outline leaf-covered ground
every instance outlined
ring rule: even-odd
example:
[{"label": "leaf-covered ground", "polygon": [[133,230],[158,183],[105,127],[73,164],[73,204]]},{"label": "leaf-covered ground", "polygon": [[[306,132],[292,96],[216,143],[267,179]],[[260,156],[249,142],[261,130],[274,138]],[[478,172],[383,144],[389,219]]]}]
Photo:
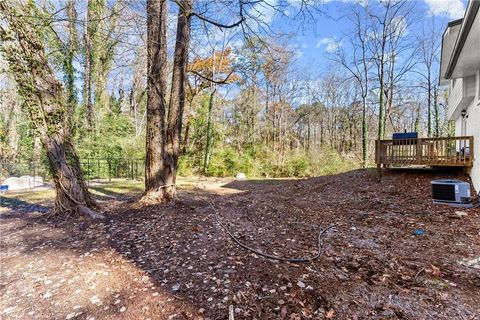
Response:
[{"label": "leaf-covered ground", "polygon": [[[98,222],[85,219],[60,222],[45,219],[47,203],[31,205],[26,200],[21,208],[8,196],[1,210],[1,248],[0,319],[227,319],[229,307],[233,306],[235,319],[480,319],[480,261],[474,260],[480,258],[480,211],[466,210],[467,215],[456,214],[454,208],[431,204],[430,180],[453,175],[424,171],[390,171],[378,184],[375,172],[359,170],[342,174],[303,180],[239,181],[200,181],[183,186],[177,203],[164,206],[140,207],[125,190],[104,188],[97,192],[106,208],[108,219]],[[301,257],[315,254],[319,229],[335,224],[323,237],[323,255],[315,262],[299,264],[271,261],[240,248],[215,221],[215,210],[220,214],[219,218],[242,242],[263,252],[280,256]],[[421,229],[425,234],[414,234]]]}]

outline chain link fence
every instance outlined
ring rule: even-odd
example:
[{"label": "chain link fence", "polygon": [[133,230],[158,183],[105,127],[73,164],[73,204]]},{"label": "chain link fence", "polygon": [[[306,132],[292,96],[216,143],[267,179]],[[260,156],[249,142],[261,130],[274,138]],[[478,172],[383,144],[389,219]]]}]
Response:
[{"label": "chain link fence", "polygon": [[[143,159],[104,158],[103,158],[85,158],[80,160],[81,165],[84,176],[87,182],[97,180],[125,179],[134,180],[142,180],[144,176],[145,164]],[[48,162],[44,161],[32,161],[28,162],[24,162],[10,163],[0,162],[0,183],[10,177],[17,177],[28,176],[32,177],[33,181],[42,179],[42,181],[51,182],[52,178]]]},{"label": "chain link fence", "polygon": [[6,179],[10,177],[15,177],[30,176],[34,178],[40,177],[44,180],[51,180],[51,176],[48,164],[39,161],[37,162],[31,161],[33,162],[20,162],[12,163],[0,162],[0,182],[2,182]]},{"label": "chain link fence", "polygon": [[110,158],[87,158],[85,159],[81,159],[81,165],[84,177],[87,181],[105,179],[111,180],[113,178],[117,179],[120,178],[132,180],[142,180],[144,176],[145,162],[143,159],[132,159]]}]

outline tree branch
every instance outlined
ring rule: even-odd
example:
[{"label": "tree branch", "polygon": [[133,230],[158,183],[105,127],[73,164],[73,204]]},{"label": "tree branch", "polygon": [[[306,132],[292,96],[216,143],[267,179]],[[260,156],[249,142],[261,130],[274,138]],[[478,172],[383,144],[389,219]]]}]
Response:
[{"label": "tree branch", "polygon": [[242,9],[241,8],[240,15],[240,20],[232,24],[226,25],[228,24],[223,24],[212,20],[197,13],[193,12],[190,15],[198,18],[221,29],[226,28],[224,29],[229,29],[234,28],[238,26],[242,23],[243,23],[245,19],[242,13]]},{"label": "tree branch", "polygon": [[[243,14],[243,0],[239,1],[239,12],[240,20],[234,23],[230,24],[225,24],[218,22],[206,17],[199,13],[193,12],[193,11],[189,13],[190,17],[194,16],[198,18],[203,21],[213,25],[221,29],[229,29],[234,28],[242,24],[245,20],[245,18]],[[182,4],[178,2],[180,1],[175,0],[174,2],[181,8],[182,8]]]},{"label": "tree branch", "polygon": [[233,71],[232,71],[227,75],[225,79],[221,80],[215,80],[211,78],[205,76],[201,74],[196,71],[192,70],[188,70],[188,72],[189,72],[196,75],[197,76],[207,81],[217,84],[226,84],[228,80],[233,73]]}]

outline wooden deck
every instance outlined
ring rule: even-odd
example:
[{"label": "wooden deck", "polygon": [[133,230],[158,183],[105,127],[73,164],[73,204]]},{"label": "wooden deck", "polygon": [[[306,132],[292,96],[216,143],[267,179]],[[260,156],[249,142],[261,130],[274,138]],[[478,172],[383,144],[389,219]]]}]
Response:
[{"label": "wooden deck", "polygon": [[393,165],[418,166],[445,166],[470,167],[473,165],[474,145],[473,136],[461,136],[457,137],[422,138],[414,139],[377,140],[375,148],[375,161],[378,166],[384,165],[387,166]]}]

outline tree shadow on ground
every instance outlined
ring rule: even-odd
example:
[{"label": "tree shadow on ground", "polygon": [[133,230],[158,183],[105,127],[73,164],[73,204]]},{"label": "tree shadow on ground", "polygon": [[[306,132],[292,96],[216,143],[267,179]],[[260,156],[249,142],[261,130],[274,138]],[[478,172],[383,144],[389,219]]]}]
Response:
[{"label": "tree shadow on ground", "polygon": [[265,188],[263,187],[274,185],[280,185],[285,183],[289,183],[301,180],[302,179],[246,179],[244,180],[235,180],[224,185],[221,187],[245,191],[250,191]]},{"label": "tree shadow on ground", "polygon": [[7,213],[19,212],[21,213],[30,212],[34,212],[34,211],[43,213],[47,213],[50,209],[49,207],[42,205],[25,201],[15,198],[9,198],[0,196],[0,207],[11,209]]},{"label": "tree shadow on ground", "polygon": [[131,197],[136,195],[137,193],[127,188],[125,188],[125,193],[113,191],[106,188],[96,186],[94,187],[89,187],[89,190],[93,190],[101,194],[95,194],[95,197],[101,200],[109,200],[107,199],[113,200],[111,199],[118,200],[123,200],[127,198],[131,198]]},{"label": "tree shadow on ground", "polygon": [[[46,220],[25,217],[32,225],[31,233],[16,234],[17,239],[9,239],[19,246],[17,250],[31,261],[41,259],[67,281],[79,277],[72,285],[81,288],[92,283],[98,285],[78,302],[86,310],[78,319],[88,314],[103,319],[123,318],[188,319],[194,316],[225,320],[230,305],[234,305],[235,319],[328,318],[347,318],[353,315],[370,318],[422,318],[426,317],[451,318],[471,317],[479,310],[474,298],[480,295],[480,279],[474,272],[456,265],[455,258],[480,250],[480,244],[472,244],[470,248],[454,246],[450,239],[454,238],[456,243],[470,243],[479,223],[472,215],[451,225],[448,216],[454,209],[432,206],[428,193],[429,180],[453,176],[449,174],[426,171],[414,173],[408,170],[385,171],[380,184],[374,171],[356,170],[342,174],[308,179],[264,182],[238,181],[226,184],[226,188],[248,191],[235,194],[200,189],[181,191],[178,200],[173,204],[145,206],[123,202],[101,222],[81,219],[56,223]],[[306,256],[315,253],[318,230],[311,225],[325,227],[334,221],[337,229],[325,238],[322,258],[314,262],[303,264],[282,263],[262,258],[237,246],[215,221],[215,209],[220,212],[222,222],[242,241],[264,252],[285,256]],[[63,318],[72,312],[66,309],[54,310],[54,305],[42,304],[43,308],[53,310],[55,318]],[[411,231],[420,225],[428,231],[425,237],[412,236]],[[103,305],[91,305],[91,292],[99,292]],[[442,267],[442,277],[432,275],[430,265]],[[98,281],[92,280],[91,272],[109,272]],[[107,265],[106,271],[98,270],[100,264]],[[74,295],[66,289],[67,301]],[[119,305],[126,306],[127,311],[121,313]],[[415,201],[404,199],[408,192]],[[451,299],[441,300],[445,292]],[[108,291],[99,282],[107,283]],[[77,270],[69,274],[64,270]],[[415,215],[421,211],[426,215]]]}]

